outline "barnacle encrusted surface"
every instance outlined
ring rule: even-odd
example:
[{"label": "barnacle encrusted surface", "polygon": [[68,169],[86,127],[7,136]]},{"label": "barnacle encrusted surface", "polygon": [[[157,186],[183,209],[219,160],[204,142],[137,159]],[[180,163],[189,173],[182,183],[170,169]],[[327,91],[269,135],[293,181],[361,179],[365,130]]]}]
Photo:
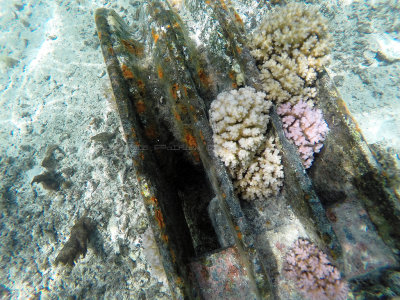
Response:
[{"label": "barnacle encrusted surface", "polygon": [[267,92],[267,98],[278,103],[283,103],[288,101],[294,103],[301,99],[305,100],[315,97],[316,91],[312,86],[317,77],[317,74],[328,61],[328,53],[330,49],[330,41],[327,32],[327,22],[315,6],[310,6],[300,3],[291,3],[285,6],[277,8],[264,19],[260,26],[255,32],[250,42],[251,52],[260,65],[261,75],[264,90]]},{"label": "barnacle encrusted surface", "polygon": [[265,100],[265,93],[259,92],[249,86],[238,90],[233,90],[229,92],[223,92],[218,95],[216,100],[212,102],[210,110],[210,122],[213,130],[214,152],[224,163],[228,169],[233,180],[236,190],[244,200],[250,200],[258,198],[267,197],[278,192],[282,182],[283,174],[280,155],[274,143],[274,139],[267,136],[267,127],[269,120],[269,110],[271,106],[271,102]]}]

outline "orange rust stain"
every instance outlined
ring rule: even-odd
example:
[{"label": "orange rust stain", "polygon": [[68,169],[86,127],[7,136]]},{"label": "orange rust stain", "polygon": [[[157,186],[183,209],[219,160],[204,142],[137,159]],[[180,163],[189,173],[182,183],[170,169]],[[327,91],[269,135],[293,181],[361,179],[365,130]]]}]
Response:
[{"label": "orange rust stain", "polygon": [[232,69],[232,71],[230,71],[228,75],[230,76],[228,77],[232,80],[235,80],[235,73]]},{"label": "orange rust stain", "polygon": [[182,104],[178,104],[179,109],[183,112],[181,113],[187,114],[187,107]]},{"label": "orange rust stain", "polygon": [[134,77],[133,73],[132,72],[127,66],[123,64],[122,67],[122,73],[124,77],[124,78],[129,79],[133,79]]},{"label": "orange rust stain", "polygon": [[239,15],[239,13],[238,15],[236,11],[234,14],[235,18],[236,21],[242,25],[243,25],[243,21]]},{"label": "orange rust stain", "polygon": [[108,50],[109,54],[114,55],[115,54],[114,51],[113,47],[109,46],[111,47],[108,47]]},{"label": "orange rust stain", "polygon": [[355,128],[356,132],[360,133],[361,135],[362,133],[362,131],[357,122],[352,118],[353,121],[355,125]]},{"label": "orange rust stain", "polygon": [[159,40],[159,35],[154,32],[154,29],[152,29],[152,36],[155,44],[156,42],[157,44],[158,38]]},{"label": "orange rust stain", "polygon": [[143,100],[138,100],[136,104],[136,109],[138,113],[144,113],[146,110],[146,106]]},{"label": "orange rust stain", "polygon": [[345,112],[347,115],[351,115],[351,114],[347,106],[343,100],[344,99],[338,99],[337,104],[338,102],[338,105],[342,107],[345,111]]},{"label": "orange rust stain", "polygon": [[157,70],[158,72],[158,76],[161,80],[163,77],[163,72],[161,66],[159,66]]},{"label": "orange rust stain", "polygon": [[304,196],[305,200],[308,200],[312,197],[308,194],[307,194]]},{"label": "orange rust stain", "polygon": [[177,121],[181,121],[181,118],[179,114],[177,113],[179,112],[174,111],[174,116]]},{"label": "orange rust stain", "polygon": [[211,1],[210,0],[206,0],[205,3],[209,5],[211,4]]},{"label": "orange rust stain", "polygon": [[228,9],[227,8],[226,4],[225,4],[224,0],[220,0],[221,5],[224,10]]},{"label": "orange rust stain", "polygon": [[145,86],[143,81],[139,79],[137,82],[138,85],[140,89],[144,89]]},{"label": "orange rust stain", "polygon": [[136,133],[134,128],[132,128],[131,131],[132,137],[136,137]]},{"label": "orange rust stain", "polygon": [[170,251],[173,263],[177,262],[176,261],[176,254],[175,253],[171,248]]},{"label": "orange rust stain", "polygon": [[176,22],[175,24],[174,22],[173,28],[179,28],[180,26],[178,22]]},{"label": "orange rust stain", "polygon": [[162,238],[167,244],[169,239],[168,236],[169,235],[164,234],[163,233]]},{"label": "orange rust stain", "polygon": [[156,197],[152,196],[150,199],[150,201],[157,205],[158,203],[158,201]]},{"label": "orange rust stain", "polygon": [[183,283],[183,282],[182,278],[178,276],[176,279],[176,284],[178,285],[182,285]]},{"label": "orange rust stain", "polygon": [[240,229],[238,225],[236,225],[235,228],[236,232],[237,230],[237,235],[239,239],[242,239],[242,232],[241,234]]},{"label": "orange rust stain", "polygon": [[135,45],[135,43],[134,42],[130,40],[126,40],[122,39],[121,42],[127,50],[129,52],[135,55],[142,55],[143,53],[143,47]]},{"label": "orange rust stain", "polygon": [[142,154],[141,152],[140,157],[143,161],[144,159],[145,158],[143,153]]},{"label": "orange rust stain", "polygon": [[145,129],[145,133],[147,137],[151,139],[155,139],[158,136],[156,131],[154,125],[151,125]]},{"label": "orange rust stain", "polygon": [[234,89],[237,89],[238,85],[234,82],[233,81],[232,86]]},{"label": "orange rust stain", "polygon": [[192,112],[196,111],[195,110],[195,109],[193,105],[189,105],[191,106],[189,107]]},{"label": "orange rust stain", "polygon": [[98,37],[100,41],[102,37],[102,32],[100,31],[98,31]]},{"label": "orange rust stain", "polygon": [[226,197],[226,194],[224,193],[223,192],[222,196],[225,200]]},{"label": "orange rust stain", "polygon": [[156,209],[155,212],[155,217],[160,228],[164,228],[165,227],[165,223],[163,217],[163,216],[160,209]]},{"label": "orange rust stain", "polygon": [[174,99],[177,99],[177,92],[179,88],[179,86],[176,82],[171,88],[171,93]]},{"label": "orange rust stain", "polygon": [[193,155],[196,162],[199,162],[200,160],[200,156],[198,151],[193,151]]},{"label": "orange rust stain", "polygon": [[190,147],[192,148],[196,148],[197,147],[197,143],[195,138],[191,133],[187,132],[185,135],[186,144]]},{"label": "orange rust stain", "polygon": [[238,54],[241,54],[242,50],[239,46],[236,46],[236,50]]},{"label": "orange rust stain", "polygon": [[206,143],[202,130],[199,131],[200,137],[204,145],[206,145]]},{"label": "orange rust stain", "polygon": [[135,143],[136,146],[140,146],[140,144],[137,140]]},{"label": "orange rust stain", "polygon": [[188,94],[186,86],[183,86],[185,96],[186,96],[187,98]]},{"label": "orange rust stain", "polygon": [[209,79],[205,73],[203,69],[200,69],[199,68],[198,73],[199,78],[203,85],[208,85],[209,83]]}]

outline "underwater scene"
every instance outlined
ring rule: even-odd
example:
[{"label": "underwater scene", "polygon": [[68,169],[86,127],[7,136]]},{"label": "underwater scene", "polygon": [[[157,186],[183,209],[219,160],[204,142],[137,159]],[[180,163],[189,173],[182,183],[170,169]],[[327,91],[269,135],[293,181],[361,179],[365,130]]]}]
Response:
[{"label": "underwater scene", "polygon": [[254,0],[54,0],[46,1],[0,0],[0,299],[267,299],[290,300],[400,299],[400,2],[393,0],[258,1]]}]

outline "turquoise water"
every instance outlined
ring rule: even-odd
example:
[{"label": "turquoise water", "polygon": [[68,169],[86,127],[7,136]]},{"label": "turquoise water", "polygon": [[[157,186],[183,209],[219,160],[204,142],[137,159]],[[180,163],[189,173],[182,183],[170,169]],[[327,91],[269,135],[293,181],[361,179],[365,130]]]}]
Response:
[{"label": "turquoise water", "polygon": [[[0,299],[26,299],[30,298],[51,299],[74,297],[85,299],[170,299],[171,293],[151,232],[144,204],[140,201],[128,146],[125,141],[96,31],[93,12],[100,7],[112,8],[131,25],[137,16],[131,13],[142,1],[78,1],[12,1],[0,0],[0,256]],[[358,125],[369,147],[377,153],[377,158],[388,175],[391,187],[399,193],[400,147],[400,5],[398,1],[344,1],[307,1],[321,6],[320,10],[328,19],[333,41],[330,64],[325,68]],[[97,227],[89,243],[87,255],[71,269],[54,265],[57,256],[69,237],[76,220],[86,214],[96,221]],[[250,1],[231,1],[245,20],[258,20],[256,6],[247,5]],[[194,18],[187,20],[189,35],[195,42],[201,41],[202,23]],[[382,245],[382,251],[364,252],[383,263],[397,264]],[[184,10],[184,3],[173,0],[172,5],[178,13]],[[345,207],[350,211],[359,211],[362,219],[364,215],[363,207]],[[245,24],[249,30],[258,24]],[[277,207],[276,211],[285,211],[286,207]],[[351,221],[349,215],[343,215],[344,220]],[[368,258],[359,263],[368,265]],[[266,12],[269,6],[265,5],[262,11]]]}]

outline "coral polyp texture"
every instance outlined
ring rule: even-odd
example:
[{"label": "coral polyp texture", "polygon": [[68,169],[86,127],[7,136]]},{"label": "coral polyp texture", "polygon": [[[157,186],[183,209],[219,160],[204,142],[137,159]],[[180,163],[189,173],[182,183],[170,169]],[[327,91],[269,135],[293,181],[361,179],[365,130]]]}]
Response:
[{"label": "coral polyp texture", "polygon": [[266,139],[265,135],[269,119],[269,111],[271,106],[271,102],[265,100],[265,93],[261,92],[256,92],[254,88],[247,87],[227,92],[223,92],[218,95],[216,100],[211,103],[210,112],[210,122],[213,130],[214,150],[216,155],[220,157],[227,167],[232,170],[236,169],[239,167],[248,166],[250,162],[263,143]]},{"label": "coral polyp texture", "polygon": [[290,3],[285,6],[279,7],[272,12],[268,14],[254,34],[250,42],[251,52],[260,65],[261,77],[263,88],[267,93],[267,98],[278,103],[290,102],[295,103],[300,99],[315,98],[316,91],[313,85],[317,77],[317,73],[329,60],[327,55],[331,47],[330,39],[327,33],[327,22],[315,6],[310,6],[300,3]]},{"label": "coral polyp texture", "polygon": [[283,270],[284,273],[287,278],[295,282],[296,286],[306,299],[317,300],[343,300],[347,299],[349,289],[346,281],[342,280],[338,269],[331,264],[326,255],[316,247],[317,246],[305,239],[299,238],[294,244],[294,245],[285,258]]},{"label": "coral polyp texture", "polygon": [[277,109],[277,113],[281,116],[283,127],[286,137],[292,141],[296,145],[304,166],[306,168],[310,167],[314,158],[314,153],[319,153],[323,145],[323,143],[329,130],[328,126],[324,120],[321,110],[312,107],[301,99],[297,104],[293,105],[287,103],[280,105]]},{"label": "coral polyp texture", "polygon": [[284,177],[283,168],[281,164],[281,157],[278,150],[275,146],[273,137],[270,137],[265,143],[264,147],[254,157],[249,166],[235,170],[233,174],[235,179],[234,185],[236,190],[244,200],[262,199],[278,193],[282,183],[282,178]]},{"label": "coral polyp texture", "polygon": [[249,86],[238,90],[233,90],[229,92],[223,92],[218,95],[216,100],[211,103],[210,112],[210,123],[213,130],[214,152],[224,163],[234,181],[237,193],[239,193],[243,199],[248,200],[264,197],[277,193],[282,183],[283,174],[280,155],[274,143],[274,139],[267,136],[267,127],[269,120],[269,111],[272,103],[265,100],[265,93],[259,92]]}]

